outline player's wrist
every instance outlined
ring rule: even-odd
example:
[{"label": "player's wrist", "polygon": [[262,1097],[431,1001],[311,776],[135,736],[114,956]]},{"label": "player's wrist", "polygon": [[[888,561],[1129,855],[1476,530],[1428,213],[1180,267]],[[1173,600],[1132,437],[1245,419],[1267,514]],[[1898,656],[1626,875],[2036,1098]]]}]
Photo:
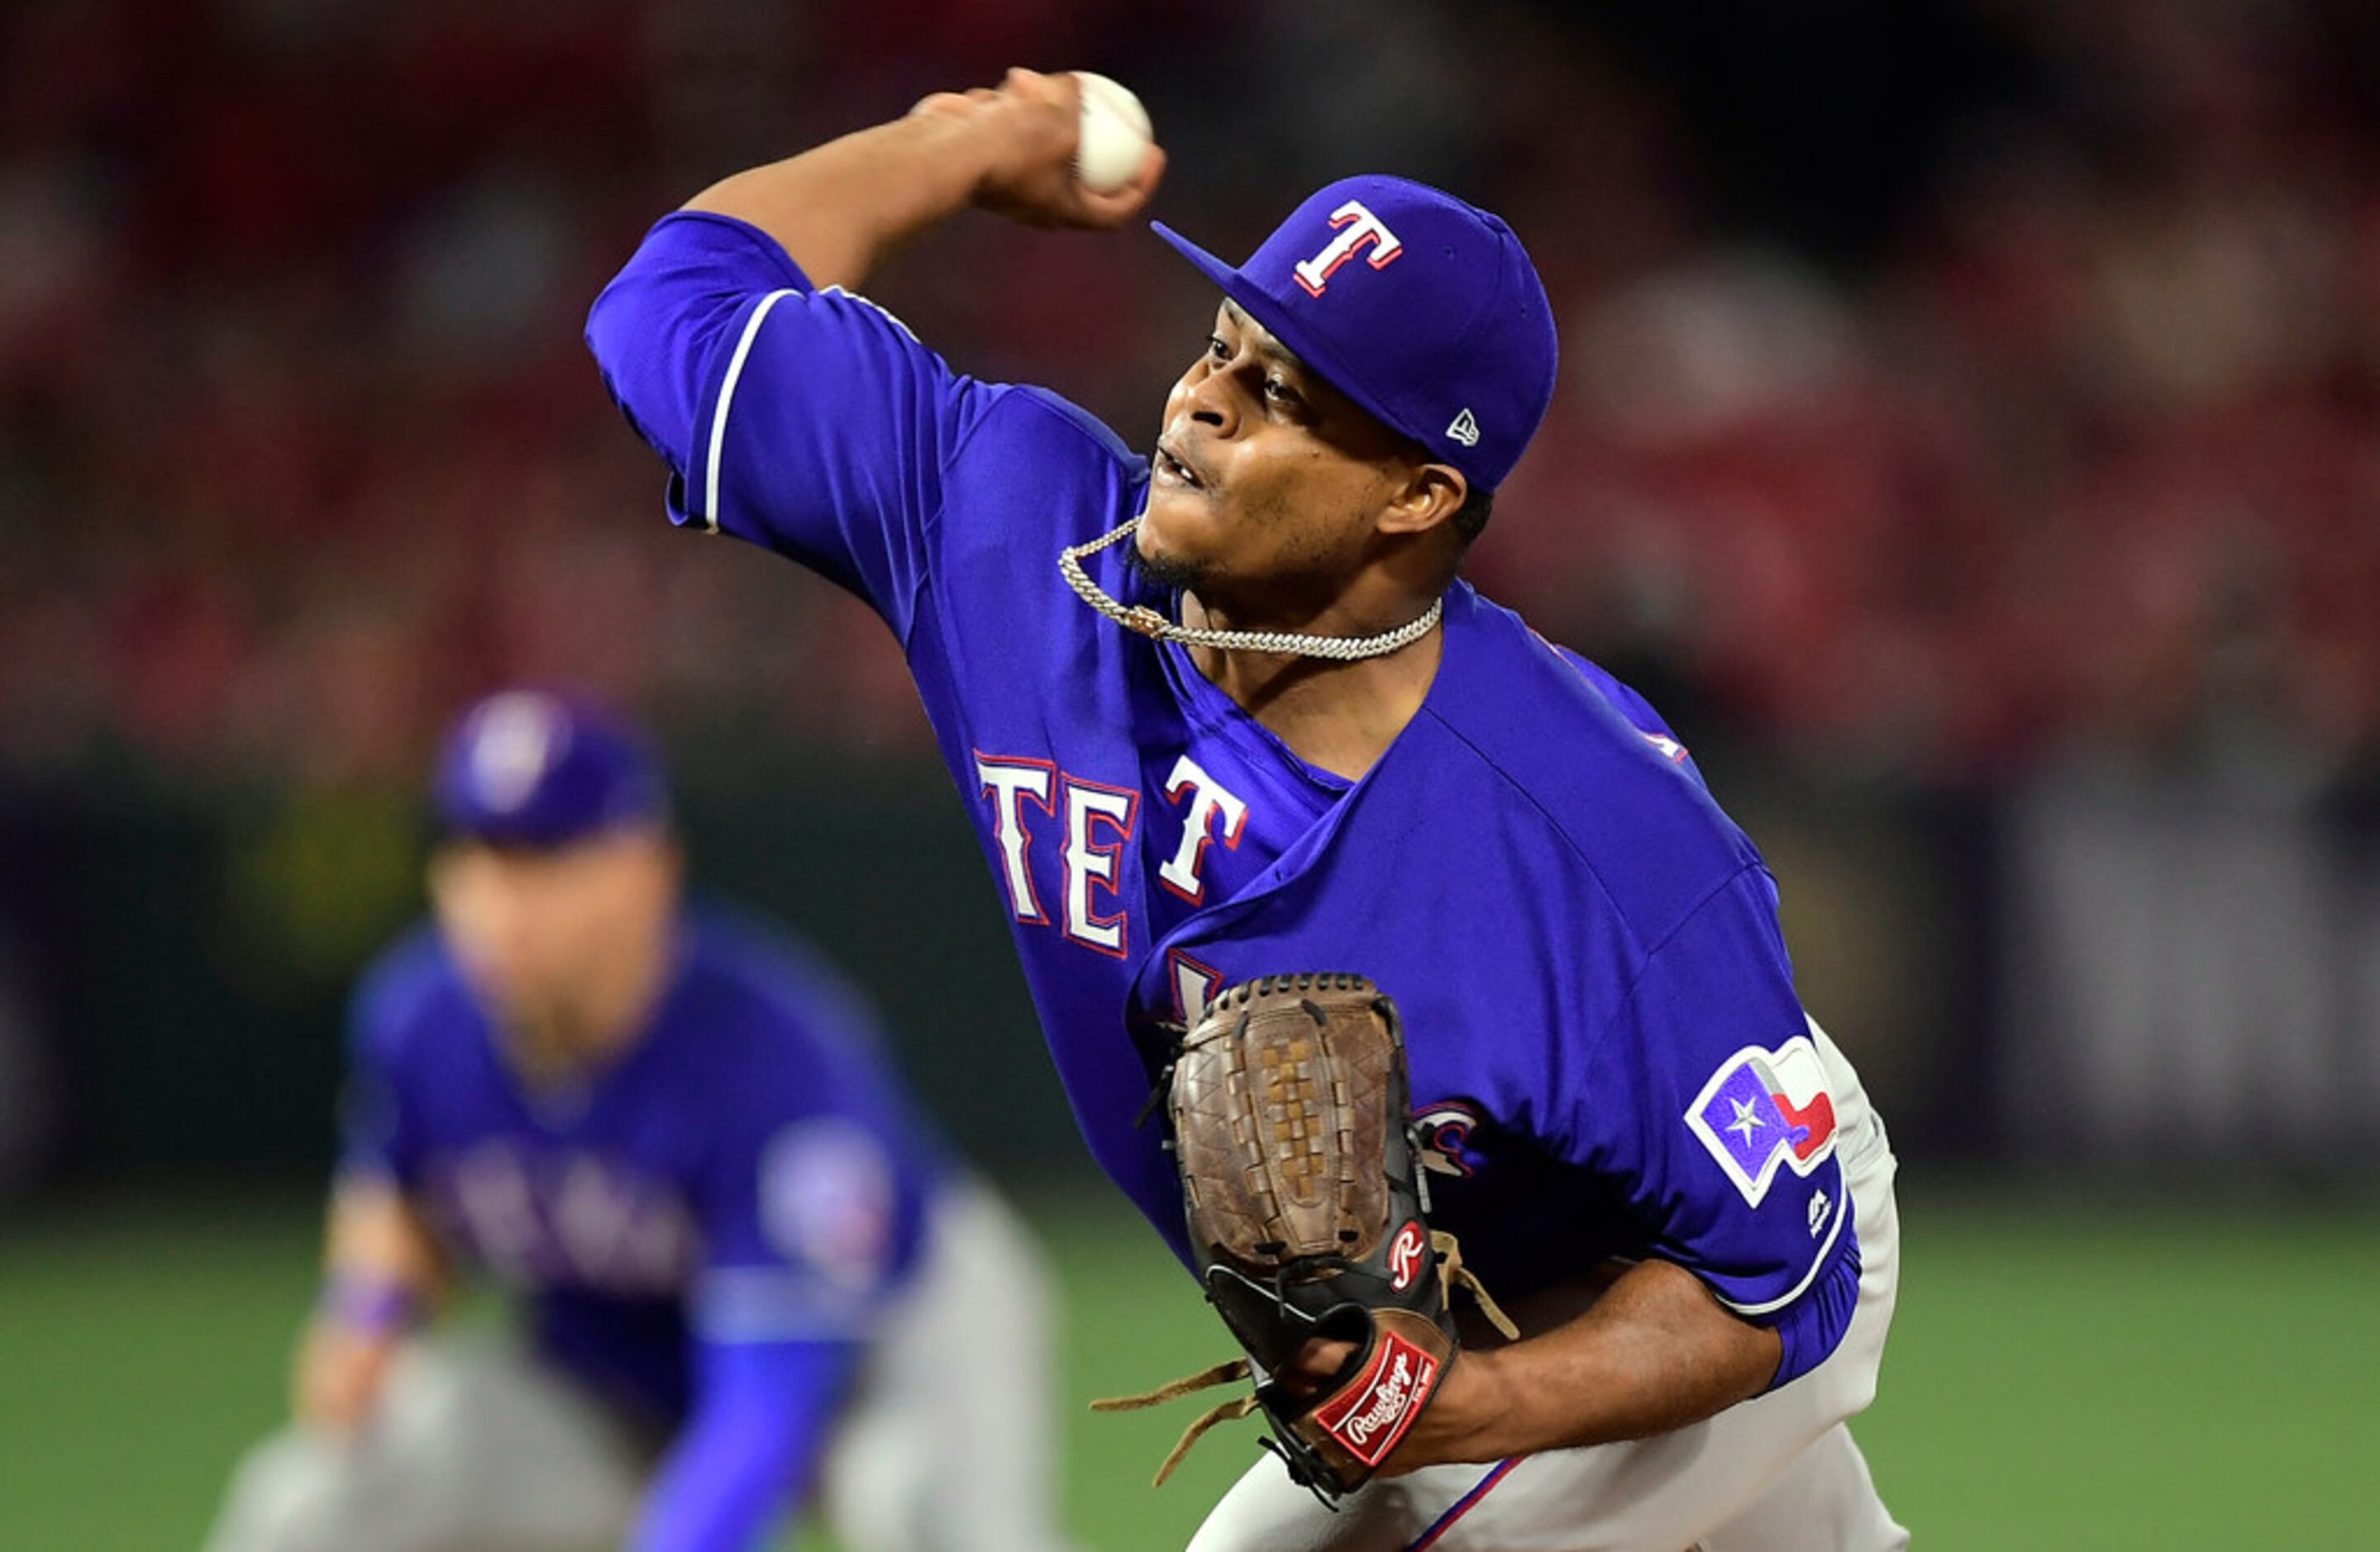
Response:
[{"label": "player's wrist", "polygon": [[1524,1449],[1527,1399],[1524,1388],[1515,1383],[1507,1349],[1460,1351],[1448,1373],[1447,1389],[1439,1400],[1453,1403],[1438,1421],[1446,1433],[1442,1453],[1448,1461],[1488,1462]]},{"label": "player's wrist", "polygon": [[953,212],[959,208],[997,206],[1007,189],[1032,176],[1044,164],[1062,159],[1066,152],[1051,143],[1051,127],[1040,122],[1036,105],[986,91],[976,94],[943,92],[928,97],[902,119],[886,127],[902,140],[915,169],[909,188],[935,190],[931,202]]}]

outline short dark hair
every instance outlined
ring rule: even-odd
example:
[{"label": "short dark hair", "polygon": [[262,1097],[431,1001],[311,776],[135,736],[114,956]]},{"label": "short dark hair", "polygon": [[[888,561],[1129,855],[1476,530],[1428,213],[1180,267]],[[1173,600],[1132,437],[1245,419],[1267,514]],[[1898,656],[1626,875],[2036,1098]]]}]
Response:
[{"label": "short dark hair", "polygon": [[1492,514],[1495,493],[1492,489],[1473,485],[1467,488],[1465,500],[1453,515],[1451,520],[1465,546],[1475,540],[1488,524]]}]

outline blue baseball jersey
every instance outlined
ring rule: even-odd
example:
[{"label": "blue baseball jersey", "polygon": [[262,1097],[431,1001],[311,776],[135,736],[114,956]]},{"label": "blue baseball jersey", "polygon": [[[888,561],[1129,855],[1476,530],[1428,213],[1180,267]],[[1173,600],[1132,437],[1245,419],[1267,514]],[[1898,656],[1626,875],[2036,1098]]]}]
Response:
[{"label": "blue baseball jersey", "polygon": [[435,930],[421,928],[386,952],[362,980],[354,1001],[342,1171],[393,1181],[415,1203],[448,1251],[523,1299],[537,1349],[625,1412],[678,1432],[641,1547],[745,1545],[808,1472],[870,1325],[918,1261],[929,1204],[948,1166],[889,1076],[865,1007],[826,969],[792,943],[715,910],[684,915],[674,972],[643,1033],[616,1062],[579,1087],[529,1087],[507,1062],[496,1033]]},{"label": "blue baseball jersey", "polygon": [[[1199,673],[1181,649],[1131,635],[1088,610],[1062,580],[1056,559],[1140,509],[1148,465],[1087,414],[1042,388],[987,383],[954,372],[892,315],[855,294],[814,287],[773,239],[740,221],[685,212],[663,221],[594,306],[588,336],[615,401],[669,466],[672,518],[774,549],[867,599],[898,637],[998,884],[1056,1065],[1094,1158],[1187,1260],[1177,1177],[1154,1123],[1136,1125],[1172,1024],[1223,986],[1262,974],[1335,969],[1368,975],[1401,1004],[1437,1213],[1492,1289],[1516,1296],[1581,1277],[1609,1257],[1663,1256],[1694,1270],[1729,1306],[1781,1331],[1780,1384],[1824,1358],[1849,1323],[1860,1268],[1853,1214],[1835,1157],[1832,1106],[1777,924],[1775,886],[1752,844],[1715,805],[1688,757],[1644,700],[1459,582],[1447,594],[1441,664],[1418,714],[1359,782],[1312,768]],[[1086,563],[1109,594],[1173,612],[1176,603],[1128,569],[1117,545]]]}]

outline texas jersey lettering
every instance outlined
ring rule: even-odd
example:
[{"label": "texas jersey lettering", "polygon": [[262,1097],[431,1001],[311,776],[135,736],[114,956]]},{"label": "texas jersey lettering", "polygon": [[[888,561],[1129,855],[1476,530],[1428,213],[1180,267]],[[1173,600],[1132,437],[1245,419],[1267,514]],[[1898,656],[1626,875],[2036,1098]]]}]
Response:
[{"label": "texas jersey lettering", "polygon": [[[1161,844],[1168,830],[1176,837],[1156,869],[1157,883],[1186,905],[1199,905],[1207,896],[1212,849],[1236,854],[1247,831],[1250,806],[1185,752],[1177,759],[1154,804],[1129,789],[1060,771],[1050,762],[974,752],[973,760],[1012,917],[1017,923],[1054,928],[1075,944],[1118,957],[1128,957],[1133,933],[1130,910],[1119,906],[1119,857],[1141,839],[1136,827],[1148,822]],[[1042,903],[1047,898],[1062,903],[1055,915]],[[1274,855],[1259,843],[1249,858]],[[1246,870],[1227,867],[1235,879]]]}]

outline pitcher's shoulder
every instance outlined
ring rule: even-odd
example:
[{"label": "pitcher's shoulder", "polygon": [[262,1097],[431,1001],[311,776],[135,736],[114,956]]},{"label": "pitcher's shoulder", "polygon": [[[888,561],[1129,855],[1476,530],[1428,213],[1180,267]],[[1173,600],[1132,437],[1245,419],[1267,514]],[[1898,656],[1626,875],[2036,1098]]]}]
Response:
[{"label": "pitcher's shoulder", "polygon": [[1762,859],[1750,840],[1716,803],[1683,748],[1644,702],[1609,675],[1545,639],[1517,615],[1464,589],[1449,600],[1447,657],[1425,709],[1462,746],[1504,801],[1536,810],[1552,838],[1598,878],[1605,891],[1643,930],[1658,932],[1661,921],[1681,917],[1713,889]]}]

